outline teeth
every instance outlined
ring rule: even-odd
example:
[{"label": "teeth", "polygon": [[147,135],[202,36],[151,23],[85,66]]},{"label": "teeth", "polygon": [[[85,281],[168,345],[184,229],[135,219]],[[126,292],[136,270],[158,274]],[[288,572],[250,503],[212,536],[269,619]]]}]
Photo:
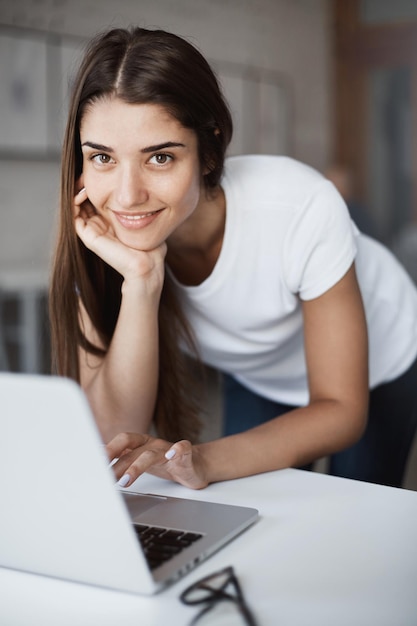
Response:
[{"label": "teeth", "polygon": [[125,219],[132,221],[138,221],[147,217],[151,216],[156,212],[152,212],[142,215],[123,215],[121,216],[124,220]]}]

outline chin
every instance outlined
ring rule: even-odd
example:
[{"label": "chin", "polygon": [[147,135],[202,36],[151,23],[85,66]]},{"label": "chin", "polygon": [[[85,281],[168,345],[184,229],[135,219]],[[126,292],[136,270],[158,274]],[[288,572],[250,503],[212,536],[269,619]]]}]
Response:
[{"label": "chin", "polygon": [[154,249],[159,246],[162,242],[158,240],[144,236],[139,236],[134,234],[124,233],[117,233],[117,236],[121,243],[130,248],[138,251],[142,251],[146,252]]}]

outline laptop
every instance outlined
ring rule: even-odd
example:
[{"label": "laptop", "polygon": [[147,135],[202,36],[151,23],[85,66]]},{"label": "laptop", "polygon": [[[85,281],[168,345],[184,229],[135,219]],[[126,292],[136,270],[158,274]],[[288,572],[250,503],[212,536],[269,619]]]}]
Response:
[{"label": "laptop", "polygon": [[180,578],[255,522],[259,512],[253,508],[152,494],[140,494],[117,487],[105,450],[85,395],[78,384],[68,379],[54,376],[8,373],[0,373],[0,485],[1,503],[0,526],[0,566],[137,594],[153,594]]}]

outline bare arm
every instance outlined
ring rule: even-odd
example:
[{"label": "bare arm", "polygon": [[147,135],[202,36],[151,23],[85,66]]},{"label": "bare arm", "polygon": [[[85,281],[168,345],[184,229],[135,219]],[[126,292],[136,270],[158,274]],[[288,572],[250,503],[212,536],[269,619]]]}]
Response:
[{"label": "bare arm", "polygon": [[[366,423],[368,400],[368,359],[366,323],[354,266],[336,285],[321,297],[303,303],[306,357],[310,395],[309,404],[243,433],[194,446],[187,442],[178,442],[172,445],[161,440],[120,438],[109,444],[109,456],[114,457],[137,444],[137,448],[120,459],[115,468],[118,479],[125,472],[132,480],[145,470],[195,488],[201,488],[212,482],[236,478],[286,467],[299,466],[349,446],[360,438]],[[171,450],[176,452],[172,459],[167,460],[164,455]]]},{"label": "bare arm", "polygon": [[[77,214],[75,222],[77,233],[86,246],[117,270],[123,277],[121,306],[112,341],[104,358],[98,358],[81,349],[79,353],[80,373],[80,382],[88,398],[104,441],[108,441],[121,431],[147,432],[151,422],[156,400],[158,380],[158,310],[164,274],[165,245],[149,252],[143,252],[131,249],[119,242],[101,217],[97,215],[85,203]],[[82,306],[80,306],[80,317],[87,338],[95,344],[100,345],[97,333]],[[85,191],[77,195],[78,202],[86,201]]]},{"label": "bare arm", "polygon": [[368,359],[366,323],[360,294],[353,267],[342,280],[321,297],[303,303],[306,360],[309,381],[310,401],[306,407],[297,409],[251,430],[219,441],[201,445],[200,451],[207,466],[207,473],[211,481],[251,474],[287,467],[299,466],[348,447],[359,439],[366,424],[368,401]]}]

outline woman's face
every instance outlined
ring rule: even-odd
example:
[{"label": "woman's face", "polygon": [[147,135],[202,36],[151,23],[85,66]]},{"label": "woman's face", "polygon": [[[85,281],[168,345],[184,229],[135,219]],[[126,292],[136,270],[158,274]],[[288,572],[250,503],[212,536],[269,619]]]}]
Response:
[{"label": "woman's face", "polygon": [[202,179],[198,153],[197,137],[194,131],[185,128],[160,105],[150,104],[129,104],[115,98],[98,101],[87,108],[81,122],[80,133],[83,158],[83,182],[89,199],[99,214],[110,224],[119,240],[134,249],[149,250],[155,248],[168,238],[193,212],[198,204],[202,187]]}]

